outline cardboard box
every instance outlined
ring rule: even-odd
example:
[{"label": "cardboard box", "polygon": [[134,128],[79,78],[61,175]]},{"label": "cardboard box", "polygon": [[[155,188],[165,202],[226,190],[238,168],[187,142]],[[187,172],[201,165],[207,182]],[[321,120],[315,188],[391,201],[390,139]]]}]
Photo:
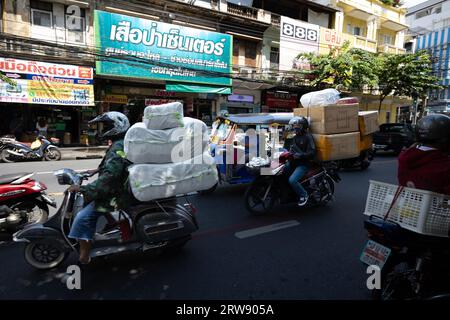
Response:
[{"label": "cardboard box", "polygon": [[345,133],[358,131],[358,116],[359,104],[349,104],[347,105],[333,105],[321,107],[300,108],[294,109],[294,116],[301,116],[306,117],[310,121],[311,133],[316,134],[321,134],[323,135]]},{"label": "cardboard box", "polygon": [[359,130],[362,136],[369,135],[379,130],[378,115],[378,111],[361,111],[358,113],[359,123]]},{"label": "cardboard box", "polygon": [[360,148],[359,146],[360,151],[362,151],[367,150],[372,148],[373,140],[373,136],[371,135],[360,136]]},{"label": "cardboard box", "polygon": [[352,132],[350,133],[327,135],[313,134],[314,140],[316,145],[317,153],[317,157],[319,161],[330,161],[348,159],[354,158],[359,156],[360,152],[360,136],[359,132]]}]

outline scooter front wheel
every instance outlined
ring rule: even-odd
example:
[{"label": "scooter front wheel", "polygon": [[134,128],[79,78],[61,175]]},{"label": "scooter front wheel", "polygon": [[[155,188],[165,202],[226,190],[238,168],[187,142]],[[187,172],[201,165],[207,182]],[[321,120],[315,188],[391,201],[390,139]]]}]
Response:
[{"label": "scooter front wheel", "polygon": [[272,187],[272,181],[268,179],[255,179],[248,189],[245,194],[245,204],[248,211],[256,215],[260,215],[268,213],[274,206],[276,201]]},{"label": "scooter front wheel", "polygon": [[24,256],[27,263],[36,268],[42,270],[46,270],[54,268],[58,266],[67,258],[68,252],[64,251],[59,247],[48,242],[32,242],[27,244],[25,248]]},{"label": "scooter front wheel", "polygon": [[44,153],[44,157],[45,161],[57,161],[61,160],[61,152],[59,149],[55,148],[48,148]]}]

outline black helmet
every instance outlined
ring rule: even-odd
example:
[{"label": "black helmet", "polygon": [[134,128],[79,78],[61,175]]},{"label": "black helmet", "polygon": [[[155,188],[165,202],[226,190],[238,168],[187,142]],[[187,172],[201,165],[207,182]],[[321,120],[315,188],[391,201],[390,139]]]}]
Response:
[{"label": "black helmet", "polygon": [[305,117],[301,117],[295,116],[297,117],[293,117],[289,122],[289,124],[293,129],[297,128],[301,129],[302,132],[304,132],[309,128],[309,124],[307,119]]},{"label": "black helmet", "polygon": [[111,111],[98,116],[89,122],[89,124],[99,123],[103,123],[104,126],[102,132],[98,134],[99,139],[103,140],[108,139],[114,140],[115,139],[122,138],[125,134],[128,129],[129,129],[130,125],[128,118],[123,114],[119,112]]},{"label": "black helmet", "polygon": [[433,114],[424,117],[418,121],[416,128],[416,135],[418,142],[424,143],[435,144],[442,144],[442,145],[450,143],[450,117],[442,114]]}]

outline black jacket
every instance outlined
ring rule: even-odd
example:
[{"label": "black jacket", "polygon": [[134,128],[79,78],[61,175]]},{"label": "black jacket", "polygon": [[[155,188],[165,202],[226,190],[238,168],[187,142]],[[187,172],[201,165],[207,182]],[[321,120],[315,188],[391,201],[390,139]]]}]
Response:
[{"label": "black jacket", "polygon": [[308,133],[301,135],[296,135],[293,139],[290,151],[294,156],[294,160],[291,162],[294,166],[310,164],[308,163],[316,158],[316,147],[312,135]]}]

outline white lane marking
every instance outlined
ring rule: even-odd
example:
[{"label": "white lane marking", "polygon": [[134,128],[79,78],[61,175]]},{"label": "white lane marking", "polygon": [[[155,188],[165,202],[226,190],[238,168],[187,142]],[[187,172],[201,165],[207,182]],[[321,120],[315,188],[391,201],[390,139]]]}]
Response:
[{"label": "white lane marking", "polygon": [[296,220],[290,220],[283,222],[274,224],[256,228],[246,230],[238,232],[235,233],[235,236],[240,239],[243,239],[262,234],[279,230],[283,229],[300,225],[300,223]]},{"label": "white lane marking", "polygon": [[64,195],[64,192],[55,192],[53,193],[48,193],[49,196],[55,196],[53,197],[62,196]]}]

